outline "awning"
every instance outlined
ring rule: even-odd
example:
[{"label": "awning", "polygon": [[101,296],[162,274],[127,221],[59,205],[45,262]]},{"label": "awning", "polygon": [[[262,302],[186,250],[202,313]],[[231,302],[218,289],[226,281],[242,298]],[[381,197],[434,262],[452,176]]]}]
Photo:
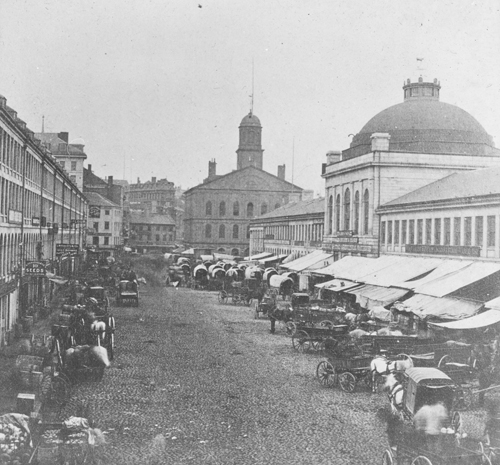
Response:
[{"label": "awning", "polygon": [[326,267],[314,270],[314,274],[317,275],[335,276],[336,277],[342,278],[352,270],[362,268],[370,262],[376,261],[375,259],[363,257],[347,256],[331,264]]},{"label": "awning", "polygon": [[288,254],[282,254],[278,255],[275,255],[268,257],[257,260],[260,261],[258,262],[264,264],[273,262],[277,262],[288,256]]},{"label": "awning", "polygon": [[366,284],[360,287],[345,291],[356,296],[356,302],[360,304],[364,308],[370,310],[375,307],[380,306],[384,307],[400,299],[408,293],[408,290],[389,287],[383,287]]},{"label": "awning", "polygon": [[328,265],[333,259],[333,253],[327,253],[317,250],[307,255],[285,264],[281,264],[281,267],[287,269],[291,271],[299,272],[308,269],[322,268]]},{"label": "awning", "polygon": [[180,253],[183,255],[194,255],[194,250],[195,249],[191,248],[186,250]]},{"label": "awning", "polygon": [[442,297],[469,285],[473,283],[481,280],[499,271],[500,271],[500,263],[486,262],[472,262],[471,264],[455,272],[450,273],[442,277],[422,285],[415,288],[415,293],[424,294],[437,297]]},{"label": "awning", "polygon": [[497,297],[489,301],[485,302],[484,306],[487,308],[500,310],[500,297]]},{"label": "awning", "polygon": [[334,279],[329,281],[315,285],[315,288],[323,289],[327,289],[336,292],[344,291],[360,285],[361,284],[350,281],[339,279]]},{"label": "awning", "polygon": [[204,262],[208,261],[212,261],[214,260],[214,256],[212,255],[200,255],[200,259]]},{"label": "awning", "polygon": [[440,298],[421,294],[416,294],[403,302],[399,302],[393,306],[398,311],[410,312],[416,315],[421,319],[436,318],[451,320],[458,320],[472,316],[481,308],[483,304],[455,298],[443,297]]},{"label": "awning", "polygon": [[62,285],[67,283],[68,281],[68,279],[65,279],[61,277],[53,277],[48,280],[51,281],[59,285]]},{"label": "awning", "polygon": [[458,330],[469,329],[481,328],[496,324],[500,322],[500,311],[496,310],[488,310],[480,314],[471,317],[462,319],[457,321],[442,323],[432,323],[433,325],[449,329],[454,329]]},{"label": "awning", "polygon": [[269,252],[263,252],[252,256],[246,257],[244,257],[244,261],[250,261],[259,260],[273,255],[273,253]]}]

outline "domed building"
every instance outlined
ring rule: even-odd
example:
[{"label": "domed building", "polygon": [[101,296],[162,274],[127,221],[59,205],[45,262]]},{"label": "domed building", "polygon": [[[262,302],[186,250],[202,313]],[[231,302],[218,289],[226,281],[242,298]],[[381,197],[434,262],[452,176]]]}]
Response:
[{"label": "domed building", "polygon": [[[431,82],[425,82],[421,76],[417,82],[405,81],[403,87],[403,102],[387,108],[370,119],[353,138],[349,148],[339,152],[329,151],[323,171],[326,186],[325,249],[331,249],[337,259],[347,255],[378,256],[380,252],[380,228],[377,210],[380,206],[433,182],[458,172],[500,165],[500,151],[495,147],[491,137],[474,117],[459,107],[440,101],[441,84],[435,79]],[[397,232],[398,240],[403,243],[410,236],[409,223],[406,230]]]}]

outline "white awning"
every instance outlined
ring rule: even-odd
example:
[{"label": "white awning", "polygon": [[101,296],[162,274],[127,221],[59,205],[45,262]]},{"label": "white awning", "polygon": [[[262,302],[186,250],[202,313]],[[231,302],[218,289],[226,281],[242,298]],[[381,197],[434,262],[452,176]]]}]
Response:
[{"label": "white awning", "polygon": [[442,297],[469,285],[473,283],[481,280],[499,271],[500,271],[500,263],[488,262],[472,262],[471,264],[455,272],[450,273],[444,276],[417,287],[414,289],[416,293],[438,297]]},{"label": "white awning", "polygon": [[397,302],[394,306],[395,310],[416,314],[420,319],[437,318],[451,320],[458,320],[472,316],[482,307],[481,303],[464,300],[456,298],[444,297],[435,297],[421,294],[417,294],[402,302]]},{"label": "white awning", "polygon": [[281,267],[287,269],[291,271],[299,272],[304,270],[309,269],[321,268],[326,266],[333,261],[333,253],[327,253],[317,250],[307,255],[285,264],[281,264]]},{"label": "white awning", "polygon": [[361,284],[350,281],[339,279],[334,279],[329,281],[315,285],[315,288],[323,289],[327,289],[336,292],[344,291],[360,285]]},{"label": "white awning", "polygon": [[247,261],[252,261],[259,260],[264,258],[269,257],[273,255],[273,253],[269,252],[263,252],[252,256],[246,257],[244,257],[244,260]]},{"label": "white awning", "polygon": [[288,254],[281,254],[279,255],[275,255],[268,257],[257,260],[260,261],[258,262],[264,264],[272,262],[277,262],[288,256]]},{"label": "white awning", "polygon": [[459,330],[481,328],[496,324],[500,322],[500,311],[496,310],[488,310],[480,314],[467,318],[456,321],[444,323],[431,323],[436,326],[443,327],[443,328]]},{"label": "white awning", "polygon": [[371,262],[375,261],[375,259],[371,258],[352,256],[346,256],[341,259],[334,262],[326,267],[314,270],[314,274],[317,275],[335,276],[336,277],[342,278],[348,273],[352,270],[359,269],[364,267]]},{"label": "white awning", "polygon": [[366,284],[360,287],[345,291],[356,296],[356,302],[360,304],[364,308],[370,310],[378,306],[384,307],[400,299],[408,293],[408,290],[389,287],[383,287]]}]

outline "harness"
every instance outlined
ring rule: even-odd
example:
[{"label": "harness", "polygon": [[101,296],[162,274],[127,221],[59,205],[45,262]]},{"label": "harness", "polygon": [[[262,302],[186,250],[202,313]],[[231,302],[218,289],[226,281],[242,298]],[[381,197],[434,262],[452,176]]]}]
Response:
[{"label": "harness", "polygon": [[395,396],[404,389],[402,385],[398,383],[393,386],[389,392],[388,396],[391,403],[394,403]]}]

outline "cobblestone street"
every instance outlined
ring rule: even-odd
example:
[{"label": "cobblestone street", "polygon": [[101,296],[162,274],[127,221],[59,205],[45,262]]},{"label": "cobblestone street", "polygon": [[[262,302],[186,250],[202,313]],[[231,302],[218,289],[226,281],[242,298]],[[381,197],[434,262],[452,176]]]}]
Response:
[{"label": "cobblestone street", "polygon": [[[254,320],[251,308],[219,304],[215,293],[172,288],[160,289],[151,288],[141,296],[140,308],[113,308],[117,324],[117,348],[114,362],[101,383],[84,383],[75,388],[72,403],[82,401],[92,406],[97,426],[107,431],[108,443],[100,452],[104,463],[115,464],[167,463],[172,464],[364,464],[378,463],[386,444],[385,425],[377,416],[385,403],[384,395],[370,395],[366,388],[349,395],[336,388],[324,388],[315,380],[315,368],[321,358],[311,354],[300,354],[293,350],[289,339],[283,334],[269,335],[269,320]],[[167,440],[164,452],[159,434]]]}]

